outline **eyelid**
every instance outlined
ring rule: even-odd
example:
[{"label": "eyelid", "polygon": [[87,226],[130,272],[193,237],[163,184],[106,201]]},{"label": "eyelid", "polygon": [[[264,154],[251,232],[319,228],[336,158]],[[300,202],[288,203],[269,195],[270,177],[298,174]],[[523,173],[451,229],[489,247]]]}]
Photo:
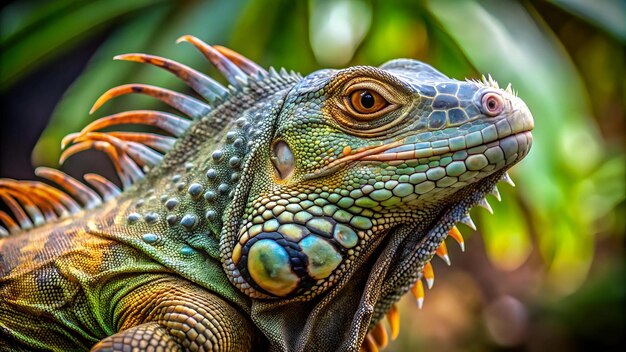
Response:
[{"label": "eyelid", "polygon": [[374,81],[365,80],[352,84],[346,84],[347,87],[344,92],[343,96],[350,96],[354,91],[361,90],[371,90],[379,94],[391,105],[396,105],[400,103],[397,99],[385,86],[378,82]]},{"label": "eyelid", "polygon": [[[352,116],[354,119],[364,121],[371,121],[398,108],[400,104],[398,100],[383,83],[374,80],[361,78],[353,80],[347,83],[343,92],[340,105],[338,104],[339,108],[346,113]],[[350,98],[351,94],[359,90],[370,90],[379,94],[388,104],[381,110],[371,113],[366,114],[360,113],[353,108],[351,106]]]},{"label": "eyelid", "polygon": [[[388,133],[399,124],[403,124],[409,111],[402,107],[414,105],[418,99],[409,87],[388,74],[380,72],[369,77],[369,71],[346,80],[339,86],[331,92],[332,97],[329,102],[328,111],[337,123],[337,127],[353,135],[364,137],[378,137]],[[350,104],[350,94],[358,90],[368,90],[378,93],[389,105],[374,113],[362,114],[354,110]]]},{"label": "eyelid", "polygon": [[[358,113],[370,115],[384,109],[384,108],[390,104],[387,100],[374,90],[369,90],[363,89],[351,92],[347,98],[352,110],[354,110]],[[362,105],[361,101],[365,93],[373,98],[373,102],[372,106],[368,108]],[[360,111],[365,110],[367,111]]]}]

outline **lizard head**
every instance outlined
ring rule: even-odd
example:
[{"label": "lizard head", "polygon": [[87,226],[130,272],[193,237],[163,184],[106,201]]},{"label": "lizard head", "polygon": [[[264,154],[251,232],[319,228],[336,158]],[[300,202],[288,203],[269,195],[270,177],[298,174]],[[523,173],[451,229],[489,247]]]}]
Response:
[{"label": "lizard head", "polygon": [[243,219],[232,254],[232,261],[243,279],[241,288],[254,297],[288,297],[313,295],[326,289],[343,274],[356,258],[398,225],[426,221],[432,214],[458,198],[454,195],[465,187],[482,181],[494,174],[501,173],[524,157],[530,149],[533,120],[525,104],[509,90],[500,89],[493,83],[452,80],[425,64],[410,60],[396,60],[379,67],[354,67],[339,71],[325,70],[314,73],[301,80],[285,98],[270,145],[270,155],[264,167],[267,178],[260,178],[248,201],[250,206]]},{"label": "lizard head", "polygon": [[447,77],[430,66],[417,61],[401,59],[389,62],[378,68],[362,66],[339,70],[322,70],[304,77],[285,95],[276,114],[275,126],[263,146],[257,150],[254,176],[247,194],[245,210],[222,252],[225,256],[225,267],[231,280],[240,290],[261,303],[257,308],[259,314],[276,315],[279,308],[289,304],[310,305],[303,327],[320,326],[315,320],[329,319],[333,310],[340,312],[339,305],[352,306],[357,313],[341,321],[354,328],[327,328],[323,336],[352,334],[356,342],[414,285],[454,224],[463,220],[471,207],[481,202],[510,167],[522,159],[531,148],[533,119],[525,104],[510,88],[502,89],[491,78],[481,81],[458,81]]}]

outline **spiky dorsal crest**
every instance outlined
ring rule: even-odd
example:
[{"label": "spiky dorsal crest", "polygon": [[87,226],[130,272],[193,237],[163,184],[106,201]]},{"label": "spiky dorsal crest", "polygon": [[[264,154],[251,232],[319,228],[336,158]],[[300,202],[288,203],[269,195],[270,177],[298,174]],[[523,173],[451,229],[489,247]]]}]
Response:
[{"label": "spiky dorsal crest", "polygon": [[[145,173],[160,163],[166,153],[172,149],[176,141],[194,122],[206,116],[220,104],[244,89],[253,81],[267,80],[276,81],[296,81],[302,76],[282,69],[279,74],[273,67],[267,70],[241,55],[225,47],[208,45],[196,37],[185,35],[177,40],[191,43],[216,67],[230,84],[226,87],[209,77],[183,64],[161,57],[144,54],[132,54],[118,55],[114,59],[150,64],[168,71],[183,81],[206,101],[201,101],[190,96],[163,88],[142,84],[127,84],[110,89],[97,99],[90,111],[90,115],[112,98],[133,93],[148,95],[158,99],[180,112],[182,116],[158,111],[140,110],[123,112],[100,118],[76,133],[71,133],[62,140],[63,152],[60,159],[61,164],[69,157],[79,152],[90,149],[100,150],[109,156],[125,190],[144,177]],[[96,207],[120,194],[121,190],[111,181],[97,174],[85,174],[84,179],[91,187],[58,170],[40,167],[36,170],[36,174],[59,185],[60,189],[39,181],[20,181],[9,179],[0,179],[0,199],[6,204],[13,216],[0,210],[0,237],[26,230]],[[142,132],[100,131],[108,127],[129,124],[156,127],[167,134]]]},{"label": "spiky dorsal crest", "polygon": [[[483,74],[480,80],[474,79],[466,79],[466,81],[477,85],[477,86],[494,88],[495,89],[501,89],[499,84],[490,74],[486,76],[484,75]],[[513,89],[511,83],[509,83],[503,90],[508,93],[514,96],[517,96],[517,91]]]}]

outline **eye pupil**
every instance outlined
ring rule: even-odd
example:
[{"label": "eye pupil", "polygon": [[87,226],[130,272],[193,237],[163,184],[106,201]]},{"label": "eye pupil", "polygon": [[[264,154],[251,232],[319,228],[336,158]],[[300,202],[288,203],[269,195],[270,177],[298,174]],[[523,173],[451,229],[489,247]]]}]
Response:
[{"label": "eye pupil", "polygon": [[382,110],[389,105],[389,102],[373,89],[360,89],[353,92],[348,96],[346,98],[349,108],[356,113],[362,115],[361,118],[367,118],[376,116],[375,114]]},{"label": "eye pupil", "polygon": [[380,115],[379,112],[384,111],[385,108],[390,105],[389,102],[374,89],[359,89],[361,90],[356,90],[346,97],[346,104],[349,109],[356,114],[361,114],[357,118],[369,120]]},{"label": "eye pupil", "polygon": [[485,114],[492,117],[499,115],[504,109],[504,104],[501,97],[497,94],[492,92],[487,92],[489,93],[484,94],[482,98],[482,109]]},{"label": "eye pupil", "polygon": [[364,108],[368,109],[372,108],[375,104],[375,97],[368,91],[363,91],[365,92],[361,93],[361,99],[360,97],[361,104]]}]

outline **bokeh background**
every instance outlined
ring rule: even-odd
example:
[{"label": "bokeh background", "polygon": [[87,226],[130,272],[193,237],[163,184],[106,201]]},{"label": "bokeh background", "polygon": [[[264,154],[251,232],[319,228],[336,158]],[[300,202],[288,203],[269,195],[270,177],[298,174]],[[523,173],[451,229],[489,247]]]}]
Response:
[{"label": "bokeh background", "polygon": [[[110,60],[116,54],[141,51],[174,59],[206,72],[216,73],[190,45],[174,44],[177,37],[190,33],[212,44],[223,44],[266,66],[285,67],[306,74],[324,67],[344,67],[348,65],[379,65],[392,58],[405,57],[426,61],[453,78],[479,78],[481,74],[490,74],[503,85],[510,82],[535,116],[535,141],[530,155],[510,173],[518,188],[501,184],[502,203],[490,198],[495,216],[481,209],[471,211],[479,231],[459,225],[466,239],[467,252],[462,254],[456,245],[449,243],[453,267],[434,258],[436,282],[432,290],[427,290],[424,310],[418,310],[412,297],[406,296],[401,303],[401,335],[387,351],[542,351],[615,350],[625,345],[625,287],[624,254],[625,202],[626,2],[620,0],[486,1],[375,1],[371,0],[305,1],[216,0],[212,1],[122,0],[22,0],[9,2],[0,9],[0,176],[31,180],[34,166],[57,166],[61,138],[95,119],[87,113],[99,94],[118,84],[141,82],[187,91],[179,81],[156,68]],[[109,161],[97,152],[86,152],[69,160],[62,168],[76,177],[95,169],[115,180]],[[165,109],[153,99],[134,96],[117,98],[96,112],[97,117],[131,108]]]}]

